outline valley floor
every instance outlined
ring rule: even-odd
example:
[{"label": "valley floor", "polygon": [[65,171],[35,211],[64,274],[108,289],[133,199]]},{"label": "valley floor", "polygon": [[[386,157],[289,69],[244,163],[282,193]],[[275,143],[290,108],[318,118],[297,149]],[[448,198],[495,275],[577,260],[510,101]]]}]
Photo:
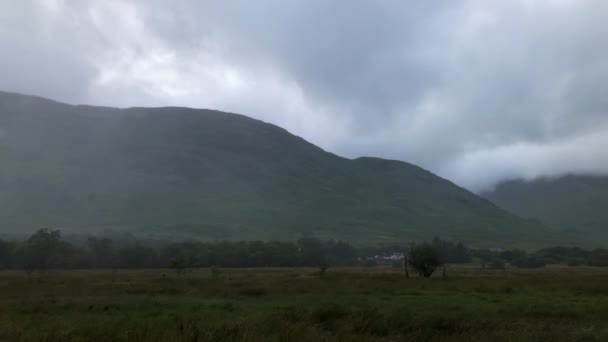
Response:
[{"label": "valley floor", "polygon": [[431,279],[405,278],[398,269],[354,268],[330,269],[322,279],[315,269],[251,269],[193,270],[179,277],[173,270],[144,270],[48,271],[43,274],[8,271],[0,271],[0,340],[7,341],[461,341],[608,341],[608,269],[557,266],[536,270],[484,270],[471,266],[450,266],[447,271],[447,279],[442,279],[441,272]]}]

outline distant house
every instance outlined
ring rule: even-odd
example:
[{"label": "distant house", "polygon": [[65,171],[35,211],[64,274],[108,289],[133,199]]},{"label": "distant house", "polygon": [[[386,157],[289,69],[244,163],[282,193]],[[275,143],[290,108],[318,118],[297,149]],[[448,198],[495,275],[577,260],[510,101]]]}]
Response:
[{"label": "distant house", "polygon": [[366,258],[366,264],[371,265],[387,267],[391,267],[396,263],[402,261],[404,257],[404,253],[394,253],[390,254],[380,255],[371,256]]}]

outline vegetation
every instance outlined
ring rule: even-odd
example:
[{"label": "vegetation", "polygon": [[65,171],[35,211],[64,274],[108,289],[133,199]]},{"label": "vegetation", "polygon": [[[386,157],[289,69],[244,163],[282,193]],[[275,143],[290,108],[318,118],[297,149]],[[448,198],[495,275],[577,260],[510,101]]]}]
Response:
[{"label": "vegetation", "polygon": [[[330,265],[335,266],[353,266],[361,263],[372,255],[388,255],[395,249],[404,250],[400,247],[391,247],[368,249],[357,249],[345,242],[332,240],[324,242],[312,237],[303,238],[294,243],[277,241],[201,242],[163,243],[128,239],[115,241],[106,237],[87,237],[84,244],[77,241],[71,243],[63,239],[60,230],[41,229],[23,241],[8,241],[0,240],[0,268],[23,269],[29,272],[53,269],[88,268],[172,268],[180,277],[192,268],[209,267],[213,269],[220,267],[273,267],[304,266],[319,267],[322,276]],[[442,247],[450,249],[457,245],[442,241]]]},{"label": "vegetation", "polygon": [[469,253],[479,260],[481,264],[493,268],[504,268],[504,265],[508,263],[512,266],[523,268],[541,268],[548,264],[559,264],[573,266],[579,266],[583,265],[599,267],[608,267],[608,250],[600,248],[591,250],[588,250],[577,247],[552,247],[542,249],[529,253],[523,250],[507,250],[501,251],[479,250],[473,250]]},{"label": "vegetation", "polygon": [[541,270],[509,269],[505,271],[484,270],[478,267],[451,267],[448,279],[413,277],[407,280],[397,268],[331,268],[321,280],[315,268],[267,269],[223,269],[221,277],[215,277],[207,270],[194,269],[182,277],[163,270],[134,270],[52,271],[29,277],[22,272],[0,271],[0,340],[15,341],[290,341],[607,341],[608,334],[608,269],[579,267],[554,267]]},{"label": "vegetation", "polygon": [[295,242],[265,241],[239,241],[162,243],[129,239],[115,241],[106,237],[90,237],[70,242],[63,239],[60,230],[41,229],[22,241],[10,241],[0,240],[0,269],[20,269],[30,273],[35,271],[44,272],[51,269],[93,269],[97,268],[114,269],[171,268],[180,277],[195,268],[209,268],[219,276],[219,268],[250,267],[318,267],[320,276],[324,276],[329,267],[344,266],[386,266],[403,267],[403,253],[411,267],[423,276],[429,277],[442,264],[464,264],[478,261],[482,267],[503,269],[508,265],[523,268],[540,268],[547,264],[582,265],[608,267],[608,250],[602,249],[587,250],[579,248],[561,247],[546,248],[533,252],[518,250],[469,250],[461,243],[453,243],[436,237],[429,243],[423,242],[406,247],[398,245],[370,248],[356,248],[343,241],[322,241],[312,237],[302,238]]},{"label": "vegetation", "polygon": [[412,246],[407,257],[408,262],[419,275],[424,277],[429,278],[439,266],[443,265],[443,261],[439,250],[428,243],[420,243]]},{"label": "vegetation", "polygon": [[553,246],[562,240],[538,224],[521,219],[496,207],[491,203],[419,167],[403,162],[373,158],[345,159],[324,151],[276,126],[235,114],[184,108],[141,108],[119,109],[85,106],[71,106],[39,98],[0,92],[0,125],[4,133],[0,141],[0,203],[3,209],[0,226],[4,232],[31,232],[36,227],[50,226],[81,234],[99,234],[107,231],[132,233],[141,238],[184,240],[270,240],[293,241],[310,233],[323,240],[344,240],[361,247],[427,240],[437,235],[478,247],[490,247],[491,241],[501,241],[501,248]]}]

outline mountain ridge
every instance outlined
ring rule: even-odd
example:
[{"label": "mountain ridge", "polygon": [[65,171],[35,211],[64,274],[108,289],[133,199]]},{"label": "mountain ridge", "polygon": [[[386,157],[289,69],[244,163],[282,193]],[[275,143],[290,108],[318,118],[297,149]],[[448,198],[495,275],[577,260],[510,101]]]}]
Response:
[{"label": "mountain ridge", "polygon": [[0,184],[5,190],[0,196],[0,226],[26,231],[49,225],[70,230],[85,231],[110,229],[167,238],[232,239],[294,239],[307,234],[364,244],[390,243],[430,238],[436,235],[482,246],[542,245],[555,240],[554,236],[538,224],[518,218],[471,192],[418,166],[406,162],[370,157],[347,159],[326,151],[276,125],[235,113],[180,107],[141,107],[119,108],[64,104],[39,97],[0,92],[0,128],[5,132],[0,139],[0,159],[5,167],[0,170]]},{"label": "mountain ridge", "polygon": [[557,231],[574,236],[583,236],[597,245],[599,241],[608,241],[608,213],[605,209],[608,205],[608,176],[567,174],[559,177],[546,177],[528,181],[522,180],[511,180],[500,183],[494,190],[483,193],[482,195],[506,209],[519,216],[536,220]]}]

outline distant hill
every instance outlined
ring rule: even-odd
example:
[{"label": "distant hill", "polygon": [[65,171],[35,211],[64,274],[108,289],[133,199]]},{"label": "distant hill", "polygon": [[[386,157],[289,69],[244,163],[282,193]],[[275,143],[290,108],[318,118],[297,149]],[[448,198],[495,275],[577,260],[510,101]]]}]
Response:
[{"label": "distant hill", "polygon": [[549,227],[572,236],[587,239],[591,244],[608,245],[608,177],[567,175],[559,178],[540,179],[528,182],[520,180],[508,181],[497,186],[495,190],[482,195],[502,207],[522,217],[537,219]]},{"label": "distant hill", "polygon": [[436,235],[478,246],[536,246],[550,244],[555,237],[538,224],[518,218],[470,192],[417,166],[403,162],[373,158],[346,159],[324,151],[279,127],[240,115],[215,111],[173,107],[124,109],[68,105],[41,98],[0,92],[0,229],[5,232],[27,232],[40,227],[55,227],[77,232],[125,231],[148,236],[176,239],[292,239],[311,234],[323,239],[343,239],[360,245],[382,244],[431,238]]}]

